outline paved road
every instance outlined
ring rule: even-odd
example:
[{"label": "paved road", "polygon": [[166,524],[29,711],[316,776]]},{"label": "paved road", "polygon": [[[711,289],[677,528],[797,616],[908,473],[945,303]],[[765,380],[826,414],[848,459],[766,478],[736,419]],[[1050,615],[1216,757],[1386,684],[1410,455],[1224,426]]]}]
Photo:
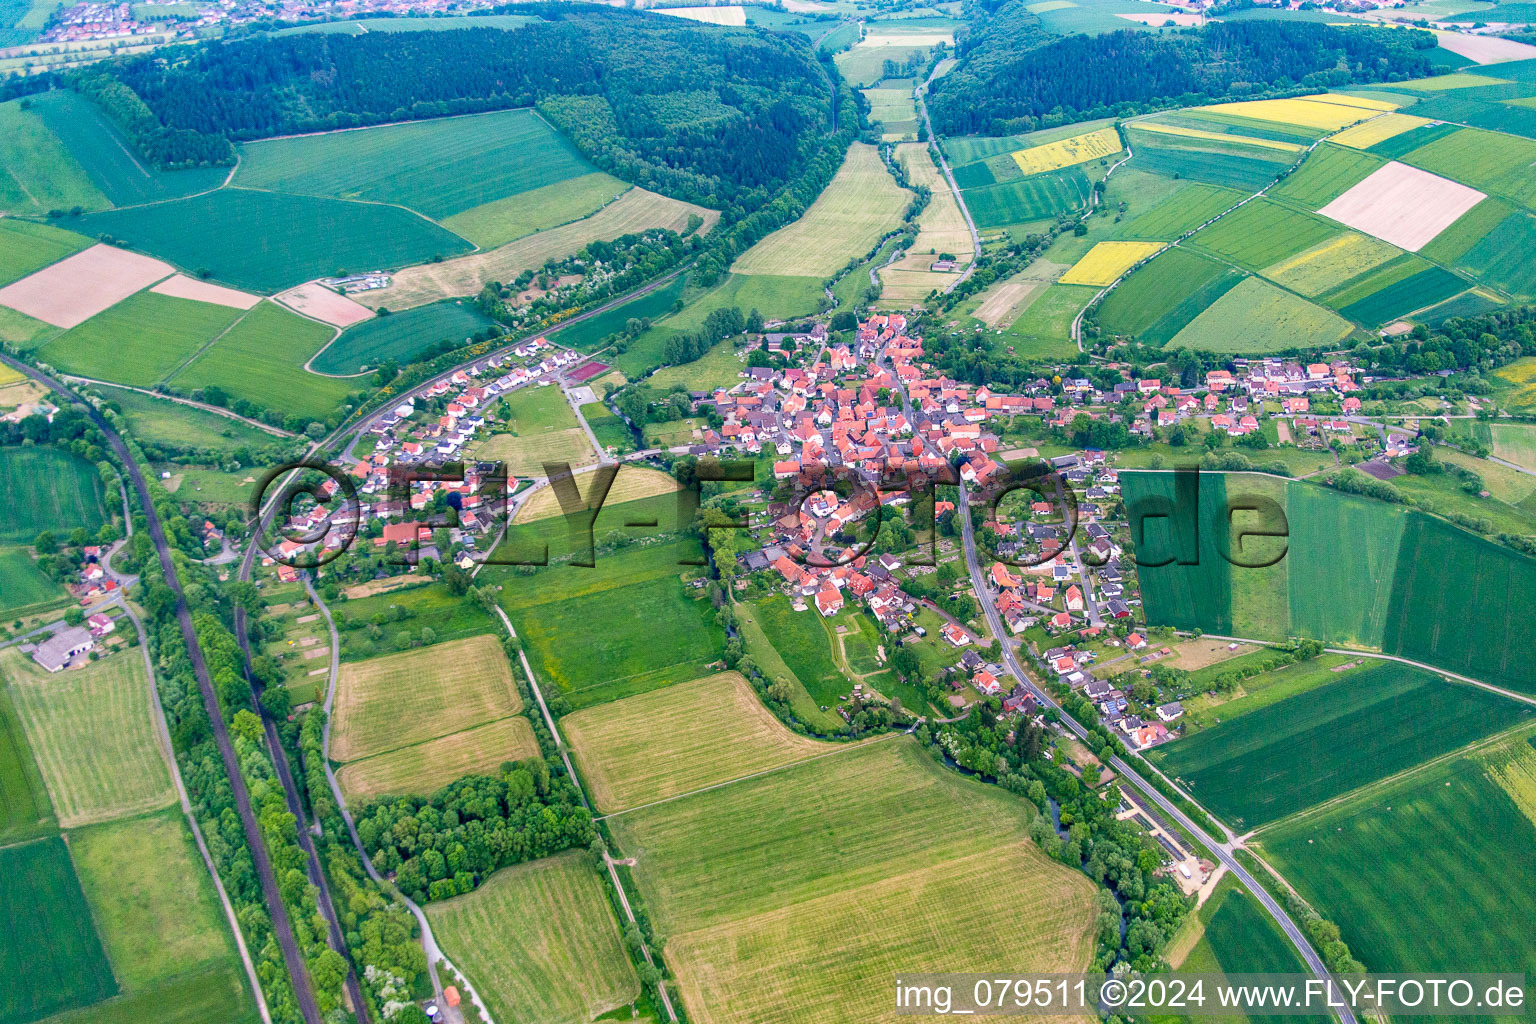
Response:
[{"label": "paved road", "polygon": [[925,99],[929,87],[939,73],[940,61],[922,84],[914,89],[914,97],[925,127],[931,151],[937,159],[938,167],[948,184],[955,200],[967,224],[973,242],[973,256],[963,273],[944,289],[947,295],[971,276],[982,253],[982,245],[978,230],[946,159],[936,141]]},{"label": "paved road", "polygon": [[175,595],[177,619],[241,821],[273,925],[274,935],[283,955],[295,996],[306,1024],[324,1024],[282,899],[270,858],[216,696],[163,527],[156,512],[143,475],[124,442],[101,413],[70,391],[62,382],[8,356],[0,355],[1,361],[53,391],[70,404],[80,404],[95,426],[103,433],[133,483],[167,584]]},{"label": "paved road", "polygon": [[[1320,977],[1327,977],[1326,966],[1303,932],[1289,914],[1234,856],[1230,832],[1222,843],[1216,841],[1138,773],[1136,769],[1119,757],[1111,757],[1110,764],[1121,775],[1121,781],[1132,786],[1210,850],[1277,922],[1312,972]],[[1000,637],[1006,636],[990,592],[986,588],[976,551],[974,533],[970,520],[968,494],[961,486],[958,512],[962,523],[962,540],[974,590],[992,629]],[[1062,724],[1081,738],[1087,739],[1088,730],[1068,714],[1024,671],[1011,644],[1004,641],[1003,656],[1008,669],[1023,682],[1043,705],[1058,710]],[[1350,1008],[1340,1007],[1337,1014],[1343,1024],[1358,1024]]]},{"label": "paved road", "polygon": [[449,380],[454,374],[471,366],[479,364],[498,354],[507,352],[538,337],[552,337],[565,328],[600,315],[663,286],[688,269],[684,266],[628,292],[596,308],[570,318],[546,330],[507,340],[506,344],[450,368],[417,384],[404,394],[391,396],[378,407],[349,425],[344,425],[319,443],[322,447],[342,438],[349,438],[339,460],[350,464],[356,461],[353,449],[371,424],[382,414],[402,402],[441,381]]}]

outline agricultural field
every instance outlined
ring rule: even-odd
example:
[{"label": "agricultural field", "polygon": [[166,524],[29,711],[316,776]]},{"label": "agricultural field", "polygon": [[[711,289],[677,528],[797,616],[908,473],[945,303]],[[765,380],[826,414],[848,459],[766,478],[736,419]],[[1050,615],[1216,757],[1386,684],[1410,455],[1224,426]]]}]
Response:
[{"label": "agricultural field", "polygon": [[635,807],[776,768],[842,748],[790,732],[772,714],[741,675],[733,671],[629,697],[600,708],[589,708],[564,717],[561,724],[589,794],[600,811],[615,811]]},{"label": "agricultural field", "polygon": [[986,327],[994,330],[1011,326],[1036,297],[1067,269],[1065,265],[1055,264],[1043,259],[1037,259],[1024,269],[1011,277],[996,282],[974,298],[959,307]]},{"label": "agricultural field", "polygon": [[1113,283],[1135,264],[1157,253],[1164,246],[1154,242],[1106,241],[1097,244],[1059,279],[1062,284],[1103,286]]},{"label": "agricultural field", "polygon": [[[537,269],[550,260],[558,260],[577,252],[591,241],[612,239],[656,228],[684,232],[692,216],[703,218],[698,231],[706,232],[718,218],[719,213],[638,188],[631,188],[617,199],[584,218],[527,235],[492,249],[423,265],[414,265],[394,275],[390,287],[359,294],[359,300],[374,308],[384,307],[396,312],[439,300],[477,294],[488,281],[512,281],[525,269]],[[445,256],[464,251],[466,246],[455,249],[438,248],[434,251]],[[406,262],[420,264],[429,254]],[[362,266],[365,261],[355,261],[350,266]]]},{"label": "agricultural field", "polygon": [[[921,303],[933,289],[941,290],[954,281],[973,256],[973,244],[969,229],[952,192],[934,164],[926,144],[912,143],[896,146],[896,158],[906,169],[911,183],[930,188],[931,198],[918,220],[919,233],[905,257],[880,271],[882,286],[881,305],[913,306]],[[935,272],[928,268],[941,257],[950,257],[958,261],[959,269],[951,272]]]},{"label": "agricultural field", "polygon": [[1215,131],[1205,128],[1198,128],[1186,124],[1151,121],[1140,121],[1135,124],[1138,130],[1155,134],[1219,142],[1239,143],[1243,145],[1295,154],[1300,152],[1305,148],[1298,143],[1279,139],[1269,139],[1227,131]]},{"label": "agricultural field", "polygon": [[153,695],[139,650],[126,650],[105,657],[82,669],[50,674],[16,649],[0,651],[0,667],[61,825],[68,827],[103,821],[165,807],[175,800],[168,769],[154,727]]},{"label": "agricultural field", "polygon": [[1417,128],[1430,124],[1429,120],[1411,115],[1398,113],[1387,113],[1348,128],[1330,137],[1332,143],[1360,150],[1368,150],[1385,141]]},{"label": "agricultural field", "polygon": [[1336,288],[1341,281],[1349,281],[1401,256],[1401,251],[1390,244],[1358,232],[1346,232],[1323,241],[1300,253],[1267,267],[1262,271],[1265,277],[1304,296],[1313,297]]},{"label": "agricultural field", "polygon": [[[1512,700],[1409,667],[1387,662],[1344,674],[1338,679],[1210,727],[1194,735],[1148,752],[1151,760],[1172,777],[1177,777],[1200,803],[1241,831],[1280,819],[1459,748],[1530,717],[1531,709]],[[1404,707],[1413,707],[1413,715],[1401,714]]]},{"label": "agricultural field", "polygon": [[1111,126],[1068,138],[1016,151],[1010,155],[1025,176],[1048,172],[1118,154],[1123,150],[1118,131]]},{"label": "agricultural field", "polygon": [[398,207],[237,188],[224,189],[151,207],[130,208],[87,215],[79,222],[83,231],[108,234],[125,244],[237,287],[266,294],[340,271],[399,267],[458,255],[472,248],[469,243],[433,223]]},{"label": "agricultural field", "polygon": [[47,606],[56,606],[71,599],[63,587],[42,572],[31,554],[26,548],[0,545],[0,615],[20,616],[30,611],[41,610]]},{"label": "agricultural field", "polygon": [[865,255],[884,234],[895,229],[912,196],[898,186],[884,166],[875,147],[859,143],[852,145],[844,162],[828,186],[799,220],[770,234],[736,259],[732,273],[829,278],[851,259]]},{"label": "agricultural field", "polygon": [[1530,781],[1536,757],[1528,736],[1518,735],[1363,792],[1339,804],[1263,832],[1255,845],[1302,894],[1338,925],[1352,952],[1375,971],[1433,970],[1437,964],[1455,963],[1463,970],[1532,972],[1536,962],[1525,923],[1536,911],[1536,827]]},{"label": "agricultural field", "polygon": [[1097,293],[1098,287],[1057,283],[1051,285],[1033,301],[1003,335],[993,340],[993,344],[1002,344],[1024,359],[1070,359],[1079,351],[1071,336],[1071,326],[1077,315]]},{"label": "agricultural field", "polygon": [[[235,950],[225,918],[203,862],[178,808],[163,813],[93,826],[72,832],[69,841],[82,888],[101,930],[102,941],[117,978],[128,992],[137,993],[177,975],[235,963]],[[253,1011],[248,994],[229,1010],[231,1017]],[[243,973],[239,974],[240,988],[245,989]]]},{"label": "agricultural field", "polygon": [[91,240],[77,234],[47,225],[15,220],[8,217],[0,220],[0,285],[8,284],[90,246]]},{"label": "agricultural field", "polygon": [[509,196],[576,178],[596,171],[573,146],[532,110],[524,108],[245,143],[241,148],[241,162],[233,184],[239,187],[402,206],[439,221],[459,214],[471,224],[480,208]]},{"label": "agricultural field", "polygon": [[[605,507],[677,492],[679,488],[675,479],[669,474],[644,467],[626,464],[622,465],[609,488],[604,503]],[[520,524],[563,514],[553,487],[544,487],[537,491],[519,507],[513,522]]]},{"label": "agricultural field", "polygon": [[27,740],[26,732],[8,690],[0,685],[0,841],[9,842],[50,830],[56,823],[46,785]]},{"label": "agricultural field", "polygon": [[1417,252],[1485,198],[1483,193],[1467,186],[1402,163],[1391,162],[1374,171],[1320,209],[1321,214],[1412,252]]},{"label": "agricultural field", "polygon": [[1454,179],[1476,189],[1502,196],[1528,207],[1536,197],[1536,186],[1530,181],[1529,166],[1536,158],[1536,141],[1474,128],[1465,128],[1429,141],[1400,157],[1404,162],[1441,176]]},{"label": "agricultural field", "polygon": [[[577,549],[563,518],[550,517],[513,525],[496,557],[504,559],[538,559],[547,548],[550,564],[528,576],[501,569],[488,578],[505,583],[497,598],[511,618],[542,684],[555,687],[573,710],[707,675],[724,642],[724,634],[703,591],[684,585],[699,571],[691,564],[702,557],[695,539],[652,539],[679,531],[679,500],[671,494],[618,503],[605,502],[592,528],[592,536],[600,546],[616,533],[627,540],[624,545],[595,555],[596,572],[563,564]],[[635,616],[634,608],[646,608],[647,616]]]},{"label": "agricultural field", "polygon": [[604,888],[607,883],[595,872],[585,851],[568,852],[500,870],[469,894],[430,904],[426,911],[438,939],[459,968],[466,972],[497,1021],[536,1020],[553,1024],[586,1024],[636,1000],[641,990]]},{"label": "agricultural field", "polygon": [[[1201,693],[1185,704],[1186,717],[1182,724],[1185,736],[1190,736],[1214,725],[1232,720],[1327,684],[1353,678],[1364,666],[1376,663],[1346,655],[1323,654],[1303,663],[1288,663],[1242,679],[1229,693]],[[1248,654],[1209,665],[1190,674],[1190,689],[1210,689],[1221,675],[1271,665],[1279,658],[1270,648],[1260,648]]]},{"label": "agricultural field", "polygon": [[1126,225],[1118,229],[1118,234],[1130,239],[1170,241],[1224,212],[1244,196],[1235,190],[1212,185],[1189,183],[1149,210],[1135,217]]},{"label": "agricultural field", "polygon": [[259,450],[284,443],[282,438],[233,418],[129,389],[102,385],[95,389],[104,399],[117,407],[138,440],[159,444],[193,447],[231,453],[241,448]]},{"label": "agricultural field", "polygon": [[586,433],[577,422],[563,393],[557,385],[526,387],[502,399],[496,411],[507,418],[507,422],[478,444],[474,451],[474,458],[503,462],[510,475],[525,477],[545,476],[544,463],[567,463],[574,467],[584,466],[598,460]]},{"label": "agricultural field", "polygon": [[531,725],[525,716],[516,715],[350,762],[337,770],[338,781],[349,801],[360,802],[386,795],[427,794],[468,775],[494,775],[502,763],[540,757],[540,750]]},{"label": "agricultural field", "polygon": [[[513,717],[522,710],[522,700],[515,687],[507,658],[495,636],[477,636],[342,665],[338,680],[330,753],[337,762],[353,762],[394,752]],[[492,750],[482,758],[487,767],[508,759]],[[476,739],[492,740],[497,736],[488,732]]]},{"label": "agricultural field", "polygon": [[1099,313],[1100,324],[1111,332],[1137,337],[1152,345],[1166,344],[1197,315],[1242,279],[1242,273],[1183,247],[1174,247],[1162,253],[1129,276],[1105,298]]},{"label": "agricultural field", "polygon": [[1296,347],[1316,347],[1337,343],[1350,333],[1353,326],[1337,315],[1257,278],[1246,278],[1226,292],[1182,329],[1165,347],[1208,351],[1258,354]]},{"label": "agricultural field", "polygon": [[1293,162],[1295,154],[1265,146],[1248,145],[1230,137],[1217,140],[1190,138],[1140,131],[1133,125],[1127,131],[1136,155],[1130,165],[1154,173],[1252,193],[1269,184]]},{"label": "agricultural field", "polygon": [[[1439,266],[1431,266],[1386,284],[1366,296],[1338,308],[1341,314],[1363,325],[1372,326],[1388,322],[1409,313],[1435,305],[1465,290],[1469,283]],[[1338,305],[1339,296],[1329,296],[1329,305]]]},{"label": "agricultural field", "polygon": [[902,141],[915,136],[917,128],[917,116],[911,85],[894,86],[889,85],[861,90],[870,105],[870,119],[879,122],[883,133],[882,138],[887,141]]},{"label": "agricultural field", "polygon": [[103,500],[104,488],[95,466],[74,455],[53,447],[38,446],[0,449],[0,488],[8,499],[0,509],[0,541],[29,544],[43,529],[65,534],[77,526],[94,533],[107,521]]},{"label": "agricultural field", "polygon": [[194,358],[170,380],[173,386],[187,390],[216,386],[233,398],[242,398],[298,416],[321,419],[329,415],[356,386],[353,382],[308,372],[302,368],[336,334],[333,328],[307,320],[271,302],[262,302],[239,320],[237,324]]},{"label": "agricultural field", "polygon": [[[877,1018],[889,1012],[885,989],[894,970],[980,970],[995,968],[1000,956],[1029,970],[1078,970],[1091,956],[1091,887],[1081,875],[1050,863],[1023,834],[1029,808],[1014,797],[950,774],[904,738],[890,738],[765,775],[608,819],[620,848],[639,862],[633,874],[654,921],[670,937],[667,948],[691,1019],[704,1022],[732,1019],[819,1021]],[[1010,893],[1006,901],[973,898],[1001,885]],[[823,966],[813,973],[790,967],[813,961]]]},{"label": "agricultural field", "polygon": [[1065,170],[987,186],[965,188],[964,197],[979,230],[1008,228],[1054,218],[1057,214],[1085,207],[1092,192],[1092,182],[1079,166]]},{"label": "agricultural field", "polygon": [[75,327],[140,290],[171,275],[174,269],[161,261],[103,244],[96,244],[65,258],[0,289],[0,304],[36,320],[62,328]]},{"label": "agricultural field", "polygon": [[[1299,483],[1288,486],[1286,508],[1291,535],[1288,551],[1290,627],[1297,634],[1333,643],[1380,646],[1392,596],[1392,582],[1397,569],[1402,536],[1410,514],[1400,507]],[[1262,636],[1280,638],[1278,632],[1265,632]]]},{"label": "agricultural field", "polygon": [[1396,109],[1397,104],[1355,96],[1320,94],[1288,99],[1231,102],[1195,108],[1260,121],[1331,131],[1337,130],[1381,113]]},{"label": "agricultural field", "polygon": [[39,359],[64,371],[99,380],[104,379],[142,387],[157,385],[240,319],[243,313],[227,306],[172,297],[143,290],[36,349]]},{"label": "agricultural field", "polygon": [[[39,118],[50,134],[57,139],[65,156],[60,160],[56,150],[53,162],[38,169],[61,170],[67,181],[76,181],[74,168],[79,167],[94,188],[113,206],[128,206],[179,198],[219,187],[230,174],[228,166],[162,171],[142,161],[134,147],[99,106],[72,89],[56,89],[32,97],[32,114]],[[101,209],[101,204],[76,201],[89,210]],[[95,237],[99,232],[93,229],[83,232]]]},{"label": "agricultural field", "polygon": [[1337,233],[1339,228],[1320,218],[1262,197],[1237,208],[1195,234],[1186,244],[1256,272],[1323,242]]},{"label": "agricultural field", "polygon": [[484,249],[492,249],[522,237],[588,217],[626,192],[631,185],[602,172],[594,171],[579,176],[514,194],[442,219],[444,226]]},{"label": "agricultural field", "polygon": [[1489,199],[1480,204],[1423,250],[1424,254],[1473,274],[1479,280],[1516,296],[1536,295],[1536,268],[1527,256],[1536,246],[1536,218],[1526,212],[1512,210],[1500,201]]},{"label": "agricultural field", "polygon": [[1491,377],[1499,404],[1513,411],[1524,411],[1536,408],[1536,359],[1522,358],[1492,371]]},{"label": "agricultural field", "polygon": [[[1519,653],[1535,640],[1529,618],[1519,611],[1536,600],[1536,561],[1421,512],[1346,495],[1301,482],[1287,486],[1289,623],[1275,621],[1260,636],[1279,639],[1288,632],[1336,643],[1357,643],[1522,692],[1536,693],[1536,673]],[[1141,579],[1149,622],[1230,635],[1233,631],[1232,573],[1220,559],[1211,530],[1202,530],[1198,565],[1143,568]],[[1126,502],[1135,503],[1157,493],[1172,498],[1172,474],[1133,472],[1122,476]],[[1199,501],[1204,515],[1220,507],[1232,475],[1203,474]],[[1149,519],[1144,545],[1154,557],[1169,550],[1168,522]],[[1474,514],[1491,514],[1490,503],[1481,503]]]},{"label": "agricultural field", "polygon": [[17,100],[0,103],[0,163],[8,172],[0,181],[0,209],[10,217],[23,216],[42,217],[52,210],[69,210],[77,206],[89,209],[105,208],[109,202],[34,110],[23,110]]},{"label": "agricultural field", "polygon": [[[1536,599],[1536,561],[1463,531],[1437,519],[1416,513],[1406,526],[1393,584],[1393,600],[1381,643],[1385,651],[1526,693],[1536,693],[1536,667],[1524,653],[1536,639],[1536,623],[1526,611]],[[1454,588],[1447,585],[1448,575],[1461,582]]]},{"label": "agricultural field", "polygon": [[1325,143],[1310,152],[1297,171],[1289,175],[1269,193],[1275,197],[1289,200],[1310,210],[1318,210],[1354,187],[1382,167],[1384,160],[1372,154]]},{"label": "agricultural field", "polygon": [[635,446],[633,436],[623,421],[599,401],[581,406],[580,411],[601,447],[616,455],[634,450]]},{"label": "agricultural field", "polygon": [[440,342],[451,341],[457,346],[494,323],[471,304],[461,301],[444,301],[381,317],[376,317],[349,329],[315,356],[309,366],[314,372],[333,375],[358,374],[392,359],[401,364],[409,363],[421,353]]},{"label": "agricultural field", "polygon": [[1536,471],[1536,426],[1521,424],[1494,423],[1490,425],[1493,454],[1499,458],[1531,470]]},{"label": "agricultural field", "polygon": [[0,847],[0,967],[9,981],[0,990],[0,1018],[25,1024],[73,1007],[90,1005],[113,995],[119,990],[87,905],[68,850],[62,838],[54,837],[19,846]]},{"label": "agricultural field", "polygon": [[793,610],[788,599],[779,594],[755,602],[753,614],[760,629],[790,670],[818,705],[832,706],[848,693],[851,682],[838,665],[832,650],[832,635],[823,618],[812,608],[798,612]]}]

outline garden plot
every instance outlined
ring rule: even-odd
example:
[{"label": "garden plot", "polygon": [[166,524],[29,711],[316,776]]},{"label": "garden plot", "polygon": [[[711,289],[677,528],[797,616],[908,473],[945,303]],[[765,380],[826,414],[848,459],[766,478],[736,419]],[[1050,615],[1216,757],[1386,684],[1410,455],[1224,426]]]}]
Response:
[{"label": "garden plot", "polygon": [[1379,169],[1320,210],[1321,214],[1407,250],[1416,252],[1485,198],[1485,194],[1462,184],[1398,162],[1392,162]]},{"label": "garden plot", "polygon": [[188,299],[248,311],[260,301],[259,296],[192,278],[182,274],[176,274],[151,288],[152,292],[170,297]]},{"label": "garden plot", "polygon": [[171,275],[174,269],[164,262],[103,244],[98,244],[43,269],[0,290],[0,304],[57,327],[72,328],[146,287]]}]

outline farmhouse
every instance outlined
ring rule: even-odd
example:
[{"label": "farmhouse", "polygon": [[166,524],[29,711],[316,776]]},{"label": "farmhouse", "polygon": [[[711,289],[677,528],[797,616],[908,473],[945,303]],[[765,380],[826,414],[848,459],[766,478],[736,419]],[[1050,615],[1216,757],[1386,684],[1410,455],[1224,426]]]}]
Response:
[{"label": "farmhouse", "polygon": [[76,657],[93,649],[95,645],[95,641],[90,632],[83,627],[68,627],[37,646],[32,655],[35,662],[50,672],[58,672]]}]

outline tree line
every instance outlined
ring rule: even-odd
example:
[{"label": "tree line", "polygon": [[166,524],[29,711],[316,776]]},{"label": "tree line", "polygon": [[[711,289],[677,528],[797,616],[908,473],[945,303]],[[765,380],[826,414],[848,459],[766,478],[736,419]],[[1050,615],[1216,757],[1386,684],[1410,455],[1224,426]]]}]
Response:
[{"label": "tree line", "polygon": [[707,27],[633,11],[545,3],[517,5],[517,11],[543,19],[514,30],[475,28],[428,32],[271,36],[202,45],[171,62],[156,53],[125,58],[73,78],[75,86],[102,104],[149,158],[164,167],[232,163],[234,141],[535,105],[603,169],[644,186],[716,207],[738,200],[755,207],[792,176],[833,124],[827,81],[804,36]]},{"label": "tree line", "polygon": [[1094,118],[1132,115],[1157,109],[1303,89],[1315,90],[1350,84],[1409,79],[1434,73],[1430,53],[1438,44],[1431,32],[1270,20],[1216,22],[1194,28],[1153,32],[1131,29],[1092,36],[1053,37],[1024,5],[1026,0],[1012,0],[970,34],[960,65],[937,82],[928,107],[938,133],[1008,135]]}]

